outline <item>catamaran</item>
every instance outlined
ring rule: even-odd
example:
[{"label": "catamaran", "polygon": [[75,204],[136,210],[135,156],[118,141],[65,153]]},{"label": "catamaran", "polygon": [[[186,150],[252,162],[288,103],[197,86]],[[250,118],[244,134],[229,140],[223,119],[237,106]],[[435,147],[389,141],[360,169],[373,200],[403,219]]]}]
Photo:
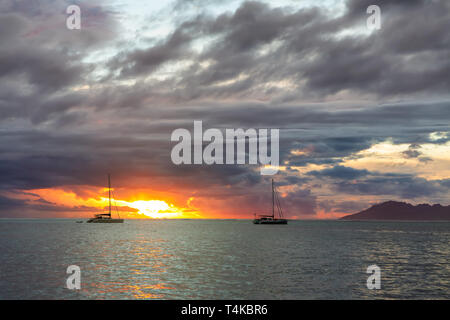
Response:
[{"label": "catamaran", "polygon": [[[123,223],[124,219],[118,218],[112,218],[111,213],[111,189],[110,176],[108,173],[108,181],[109,201],[109,213],[97,214],[92,218],[87,221],[87,223]],[[119,216],[118,212],[117,213]]]},{"label": "catamaran", "polygon": [[[288,220],[284,219],[278,193],[274,185],[274,182],[272,178],[272,215],[256,215],[255,213],[255,217],[253,221],[254,224],[287,224]],[[275,205],[277,208],[278,218],[276,217],[275,216]]]}]

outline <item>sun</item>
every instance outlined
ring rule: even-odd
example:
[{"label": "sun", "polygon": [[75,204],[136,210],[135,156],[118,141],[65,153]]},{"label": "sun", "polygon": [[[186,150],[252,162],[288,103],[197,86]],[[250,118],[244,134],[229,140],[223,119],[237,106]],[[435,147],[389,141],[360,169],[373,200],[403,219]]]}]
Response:
[{"label": "sun", "polygon": [[138,209],[140,213],[150,216],[153,216],[161,211],[166,211],[169,207],[169,206],[165,201],[157,200],[138,200],[140,201],[135,201],[130,203],[129,206],[133,208]]},{"label": "sun", "polygon": [[153,218],[173,218],[178,217],[182,215],[178,208],[168,204],[164,201],[160,200],[139,200],[132,202],[127,202],[127,206],[138,210],[140,214]]}]

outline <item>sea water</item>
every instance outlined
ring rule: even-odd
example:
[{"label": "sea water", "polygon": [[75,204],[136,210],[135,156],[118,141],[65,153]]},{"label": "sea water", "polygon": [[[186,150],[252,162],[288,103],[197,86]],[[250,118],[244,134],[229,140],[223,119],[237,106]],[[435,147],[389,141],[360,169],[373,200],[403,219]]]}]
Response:
[{"label": "sea water", "polygon": [[[0,219],[0,299],[450,299],[450,222],[366,222],[344,221],[290,221],[288,225],[253,225],[250,220],[127,220],[122,224],[89,224],[67,219]],[[381,288],[369,290],[367,286],[367,268],[374,264],[380,268]],[[80,290],[67,289],[67,268],[72,265],[80,267]]]}]

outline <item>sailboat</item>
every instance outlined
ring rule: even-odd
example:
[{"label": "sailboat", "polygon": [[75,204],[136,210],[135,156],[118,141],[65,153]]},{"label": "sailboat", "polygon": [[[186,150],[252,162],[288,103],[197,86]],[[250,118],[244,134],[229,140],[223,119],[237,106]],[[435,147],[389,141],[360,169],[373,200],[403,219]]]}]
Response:
[{"label": "sailboat", "polygon": [[123,223],[124,219],[117,218],[112,218],[111,213],[111,187],[110,176],[108,173],[108,181],[109,201],[109,213],[97,214],[92,218],[87,221],[87,223]]},{"label": "sailboat", "polygon": [[[272,178],[272,215],[256,215],[255,213],[255,218],[253,221],[254,224],[287,224],[289,221],[283,218],[283,214],[281,206],[279,199],[278,193],[274,185],[274,182]],[[277,208],[278,218],[276,217],[275,216],[275,205]]]}]

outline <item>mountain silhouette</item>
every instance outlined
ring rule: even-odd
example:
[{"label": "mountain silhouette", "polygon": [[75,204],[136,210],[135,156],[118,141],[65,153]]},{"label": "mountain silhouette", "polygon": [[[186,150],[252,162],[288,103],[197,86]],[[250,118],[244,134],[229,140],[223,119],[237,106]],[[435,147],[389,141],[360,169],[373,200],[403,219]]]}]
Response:
[{"label": "mountain silhouette", "polygon": [[341,220],[435,220],[450,220],[450,206],[443,206],[439,204],[430,205],[428,204],[420,204],[415,206],[409,203],[392,201],[388,201],[383,203],[377,204],[367,209],[360,212],[342,217]]}]

